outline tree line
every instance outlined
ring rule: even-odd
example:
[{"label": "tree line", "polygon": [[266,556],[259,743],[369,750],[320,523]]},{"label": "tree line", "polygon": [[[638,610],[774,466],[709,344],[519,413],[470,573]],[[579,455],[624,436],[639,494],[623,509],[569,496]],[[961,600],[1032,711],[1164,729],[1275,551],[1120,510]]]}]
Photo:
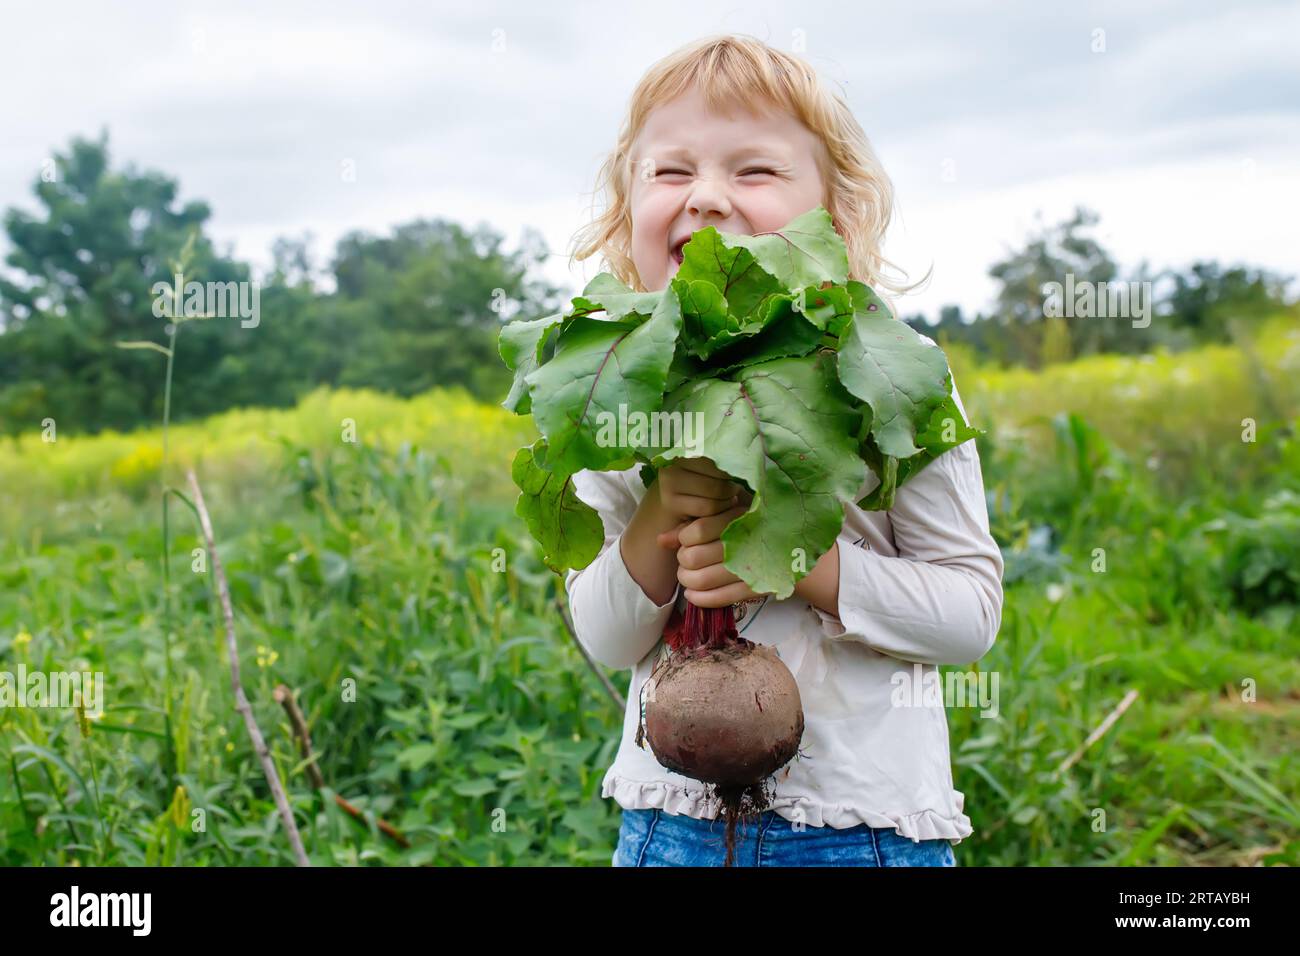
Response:
[{"label": "tree line", "polygon": [[1196,261],[1184,270],[1153,271],[1145,261],[1127,275],[1090,232],[1100,221],[1096,213],[1081,207],[1062,223],[1038,227],[1020,247],[992,264],[988,271],[998,287],[990,312],[966,317],[959,306],[944,306],[935,324],[918,314],[904,319],[945,346],[952,341],[967,344],[984,362],[1037,367],[1095,353],[1140,353],[1162,348],[1177,351],[1205,344],[1230,342],[1252,323],[1296,305],[1288,293],[1292,278],[1244,265],[1224,266],[1216,261]]},{"label": "tree line", "polygon": [[[146,350],[118,348],[119,341],[165,341],[159,290],[174,283],[172,264],[188,241],[191,256],[185,280],[230,289],[256,284],[258,321],[227,318],[187,323],[175,359],[172,415],[177,420],[202,417],[236,406],[288,406],[317,385],[367,387],[410,396],[436,386],[460,386],[486,401],[500,402],[510,382],[496,351],[497,332],[503,321],[557,312],[572,294],[538,277],[548,249],[538,233],[527,229],[517,250],[506,251],[500,234],[486,225],[470,230],[445,219],[415,219],[379,236],[357,230],[341,238],[326,265],[313,263],[306,239],[280,238],[273,243],[271,272],[254,280],[250,265],[217,251],[205,231],[212,211],[204,201],[178,202],[178,181],[159,172],[111,168],[106,131],[95,140],[78,137],[35,178],[36,215],[11,207],[2,218],[10,249],[0,278],[0,435],[33,430],[52,417],[61,431],[90,432],[155,423],[162,413],[158,362]],[[1231,338],[1233,324],[1286,308],[1288,280],[1261,270],[1200,261],[1185,272],[1148,277],[1145,263],[1131,279],[1161,285],[1155,320],[1140,330],[1128,319],[1073,321],[1047,315],[1043,288],[1069,274],[1078,282],[1118,281],[1119,267],[1087,232],[1097,217],[1082,208],[1069,221],[1040,231],[989,269],[1000,290],[991,314],[965,317],[957,306],[945,307],[934,326],[918,315],[905,318],[941,343],[964,342],[987,361],[1036,366],[1090,352],[1178,348]]]}]

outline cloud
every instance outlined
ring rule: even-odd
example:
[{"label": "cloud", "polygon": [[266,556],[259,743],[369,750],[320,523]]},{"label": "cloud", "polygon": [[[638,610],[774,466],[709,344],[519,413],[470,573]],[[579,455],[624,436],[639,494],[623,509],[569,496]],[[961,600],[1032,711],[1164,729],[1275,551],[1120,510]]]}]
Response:
[{"label": "cloud", "polygon": [[[686,41],[716,32],[746,32],[801,53],[848,99],[896,182],[900,213],[887,252],[917,278],[934,259],[936,277],[916,303],[931,313],[946,300],[979,309],[990,292],[984,272],[1006,244],[1019,242],[1037,210],[1066,212],[1079,202],[1099,209],[1108,243],[1126,264],[1144,255],[1159,263],[1195,255],[1272,264],[1300,261],[1300,242],[1273,224],[1283,200],[1294,197],[1295,168],[1285,153],[1300,107],[1300,80],[1291,46],[1300,29],[1300,9],[1277,2],[1223,7],[1207,2],[1051,8],[1024,0],[987,11],[954,1],[854,7],[835,2],[746,5],[693,0],[644,6],[584,3],[540,9],[518,1],[461,4],[231,3],[202,7],[153,2],[111,7],[90,2],[22,5],[8,12],[0,52],[0,80],[10,92],[0,159],[0,205],[31,207],[30,186],[44,157],[107,125],[115,159],[177,176],[183,195],[209,201],[214,235],[260,266],[269,262],[271,238],[314,231],[321,257],[351,228],[379,231],[423,215],[494,224],[509,238],[534,225],[552,245],[550,277],[576,289],[598,266],[567,270],[567,244],[588,210],[596,168],[615,137],[633,87],[648,66]],[[1253,163],[1253,192],[1241,194],[1238,172]],[[1095,53],[1097,30],[1104,30],[1105,51]]]}]

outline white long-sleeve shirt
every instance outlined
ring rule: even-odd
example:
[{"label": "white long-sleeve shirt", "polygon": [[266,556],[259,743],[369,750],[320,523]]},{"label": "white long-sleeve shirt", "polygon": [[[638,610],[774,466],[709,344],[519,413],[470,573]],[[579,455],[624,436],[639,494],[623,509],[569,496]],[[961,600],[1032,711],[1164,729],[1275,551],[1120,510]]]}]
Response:
[{"label": "white long-sleeve shirt", "polygon": [[[796,678],[806,721],[799,756],[776,775],[771,810],[791,821],[840,829],[860,824],[890,828],[914,840],[945,838],[956,844],[973,832],[961,792],[953,788],[946,714],[942,706],[922,705],[922,688],[938,680],[937,665],[971,665],[991,648],[1001,623],[1003,558],[990,533],[982,475],[974,440],[945,452],[901,486],[889,511],[866,511],[850,503],[839,538],[839,615],[831,615],[793,594],[783,601],[770,596],[737,609],[737,628],[746,639],[773,647]],[[573,477],[577,495],[600,513],[606,534],[600,555],[586,568],[567,572],[566,584],[576,635],[595,660],[614,668],[632,668],[621,744],[602,784],[602,794],[628,809],[658,809],[711,820],[718,805],[706,803],[704,784],[661,767],[649,749],[634,742],[643,706],[642,689],[658,657],[666,652],[661,636],[675,603],[686,606],[681,585],[670,602],[657,606],[632,578],[621,556],[620,538],[646,490],[635,467],[622,472],[581,472]],[[856,502],[880,483],[870,470]],[[953,399],[966,415],[954,382]]]}]

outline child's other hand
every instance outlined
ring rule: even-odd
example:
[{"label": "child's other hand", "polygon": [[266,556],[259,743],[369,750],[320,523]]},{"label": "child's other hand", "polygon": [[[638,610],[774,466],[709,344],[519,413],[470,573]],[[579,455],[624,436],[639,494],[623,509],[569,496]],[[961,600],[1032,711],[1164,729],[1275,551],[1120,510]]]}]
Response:
[{"label": "child's other hand", "polygon": [[686,599],[700,607],[721,607],[760,597],[724,565],[724,548],[719,536],[731,521],[748,511],[753,497],[746,491],[740,497],[741,503],[720,514],[698,518],[658,535],[660,546],[677,549],[678,581],[684,586]]},{"label": "child's other hand", "polygon": [[[743,485],[737,483],[739,490],[719,513],[682,520],[675,527],[657,535],[657,541],[660,546],[667,549],[679,549],[685,544],[695,545],[718,541],[721,534],[733,519],[747,511],[752,504],[753,496]],[[685,539],[681,537],[686,528],[694,528]]]},{"label": "child's other hand", "polygon": [[675,459],[657,473],[656,483],[664,510],[680,522],[717,514],[726,510],[735,502],[737,493],[743,486],[733,480],[708,458]]}]

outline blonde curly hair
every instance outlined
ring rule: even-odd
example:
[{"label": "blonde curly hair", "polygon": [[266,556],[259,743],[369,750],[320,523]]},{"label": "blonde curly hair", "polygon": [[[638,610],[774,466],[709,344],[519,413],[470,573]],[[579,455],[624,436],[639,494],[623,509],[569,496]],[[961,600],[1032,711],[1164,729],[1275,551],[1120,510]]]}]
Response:
[{"label": "blonde curly hair", "polygon": [[630,149],[651,110],[692,89],[701,89],[710,110],[723,111],[736,103],[750,110],[756,101],[790,112],[817,136],[817,163],[827,190],[825,206],[848,249],[849,277],[868,284],[894,305],[882,290],[898,293],[914,288],[888,277],[886,270],[901,271],[882,256],[881,248],[893,211],[893,187],[863,130],[842,98],[827,89],[809,63],[747,35],[726,34],[706,37],[682,47],[651,66],[635,88],[615,146],[599,168],[596,191],[605,193],[605,209],[574,234],[569,264],[600,254],[605,268],[631,289],[645,292],[631,257],[632,220],[629,199],[631,182]]}]

